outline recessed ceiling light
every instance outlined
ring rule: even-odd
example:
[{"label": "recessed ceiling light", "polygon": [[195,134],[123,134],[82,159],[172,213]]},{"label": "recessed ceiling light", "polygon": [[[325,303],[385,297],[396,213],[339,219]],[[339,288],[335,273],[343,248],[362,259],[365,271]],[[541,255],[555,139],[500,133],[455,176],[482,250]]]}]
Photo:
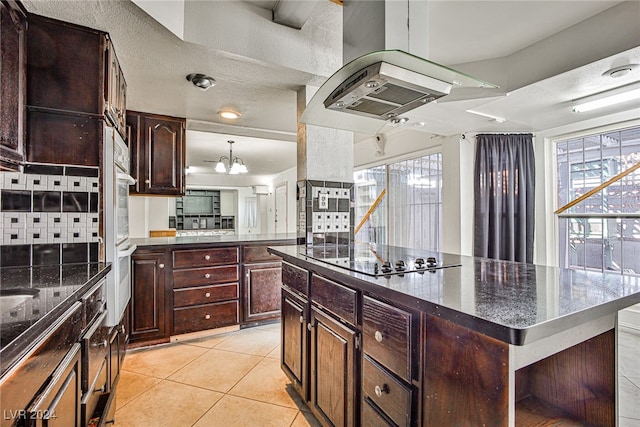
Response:
[{"label": "recessed ceiling light", "polygon": [[237,119],[241,117],[241,113],[238,112],[233,110],[226,109],[218,112],[219,116],[226,119]]},{"label": "recessed ceiling light", "polygon": [[186,79],[192,83],[195,86],[204,91],[214,86],[215,86],[216,82],[214,78],[203,74],[193,73],[186,76]]}]

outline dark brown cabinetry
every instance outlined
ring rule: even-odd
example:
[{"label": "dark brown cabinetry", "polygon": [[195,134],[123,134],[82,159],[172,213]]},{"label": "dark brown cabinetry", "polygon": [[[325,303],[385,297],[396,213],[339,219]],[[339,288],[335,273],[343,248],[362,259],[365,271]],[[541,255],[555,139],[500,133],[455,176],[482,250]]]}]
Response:
[{"label": "dark brown cabinetry", "polygon": [[81,386],[81,350],[80,345],[75,343],[54,372],[49,383],[41,394],[35,400],[27,412],[25,424],[29,426],[56,426],[65,427],[82,426],[80,414],[80,407],[79,402],[82,391]]},{"label": "dark brown cabinetry", "polygon": [[420,359],[417,341],[420,328],[420,315],[413,310],[389,303],[305,269],[282,262],[282,368],[298,393],[308,404],[321,423],[328,426],[414,426],[419,424],[419,409]]},{"label": "dark brown cabinetry", "polygon": [[362,306],[363,353],[362,384],[363,413],[371,410],[377,413],[380,417],[391,421],[392,425],[411,426],[417,412],[417,391],[412,382],[418,378],[418,356],[414,353],[418,347],[416,339],[419,326],[419,314],[383,302],[368,296],[364,296]]},{"label": "dark brown cabinetry", "polygon": [[268,253],[266,245],[243,247],[244,279],[244,295],[243,323],[273,319],[280,317],[281,299],[280,291],[282,283],[282,264],[280,258]]},{"label": "dark brown cabinetry", "polygon": [[307,299],[303,298],[292,292],[285,287],[282,291],[281,326],[281,366],[291,381],[293,386],[304,401],[308,401],[308,341],[307,322],[308,316],[307,311],[308,303]]},{"label": "dark brown cabinetry", "polygon": [[179,334],[233,325],[239,323],[239,247],[222,247],[214,248],[187,250],[173,250],[173,334]]},{"label": "dark brown cabinetry", "polygon": [[126,138],[126,92],[127,86],[111,40],[108,40],[106,45],[105,54],[105,72],[106,76],[104,80],[105,84],[104,93],[105,98],[104,103],[104,112],[106,116],[122,136]]},{"label": "dark brown cabinetry", "polygon": [[[332,426],[356,426],[358,421],[358,375],[360,351],[359,347],[360,333],[357,326],[358,312],[357,302],[358,296],[357,292],[325,278],[310,273],[287,263],[282,263],[283,288],[282,292],[282,369],[291,380],[296,390],[309,405],[322,424]],[[336,304],[329,304],[332,300]]]},{"label": "dark brown cabinetry", "polygon": [[25,107],[26,79],[25,73],[26,67],[25,59],[26,55],[26,14],[17,2],[10,0],[1,0],[0,5],[0,50],[1,54],[0,73],[0,170],[18,170],[24,159]]},{"label": "dark brown cabinetry", "polygon": [[356,420],[356,337],[356,331],[338,320],[327,315],[312,303],[310,323],[311,327],[310,346],[310,405],[316,415],[326,424],[336,426],[356,426]]},{"label": "dark brown cabinetry", "polygon": [[27,51],[27,130],[26,145],[27,161],[34,162],[99,166],[102,143],[104,105],[106,33],[88,28],[34,15],[28,15],[27,43],[29,47]]},{"label": "dark brown cabinetry", "polygon": [[166,295],[167,285],[167,276],[166,272],[169,259],[168,254],[163,250],[154,250],[138,249],[132,256],[132,292],[130,326],[130,342],[144,341],[149,343],[158,342],[168,342],[170,334],[169,321],[166,311],[166,300],[171,297]]},{"label": "dark brown cabinetry", "polygon": [[185,154],[185,119],[159,115],[129,111],[126,120],[128,128],[129,144],[132,162],[131,166],[132,176],[138,181],[130,189],[131,194],[167,195],[173,196],[185,195],[185,178],[184,174]]}]

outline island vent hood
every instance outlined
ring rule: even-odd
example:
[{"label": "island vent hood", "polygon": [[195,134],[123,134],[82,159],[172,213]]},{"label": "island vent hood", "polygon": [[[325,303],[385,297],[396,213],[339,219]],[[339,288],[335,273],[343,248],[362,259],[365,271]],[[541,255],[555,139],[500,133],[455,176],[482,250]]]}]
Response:
[{"label": "island vent hood", "polygon": [[[435,63],[409,52],[409,44],[423,47],[422,51],[413,53],[424,54],[426,50],[425,17],[421,25],[415,25],[423,33],[415,35],[409,31],[411,21],[426,13],[424,6],[427,2],[389,0],[379,1],[345,0],[343,8],[343,54],[346,64],[332,75],[318,90],[308,103],[300,119],[301,123],[357,132],[372,135],[378,133],[387,123],[396,124],[402,119],[402,114],[448,95],[453,88],[496,88],[497,86]],[[371,52],[355,57],[358,51]],[[390,49],[390,45],[406,49]]]}]

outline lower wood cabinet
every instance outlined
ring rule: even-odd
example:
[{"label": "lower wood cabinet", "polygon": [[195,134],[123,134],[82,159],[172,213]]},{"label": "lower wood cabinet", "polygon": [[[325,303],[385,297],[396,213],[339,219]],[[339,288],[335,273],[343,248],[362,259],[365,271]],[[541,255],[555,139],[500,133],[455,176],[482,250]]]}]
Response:
[{"label": "lower wood cabinet", "polygon": [[310,404],[316,415],[323,419],[324,423],[335,426],[356,426],[356,404],[357,400],[356,375],[356,331],[342,323],[325,314],[312,304],[310,320],[311,329],[310,344]]},{"label": "lower wood cabinet", "polygon": [[237,300],[179,308],[174,308],[174,334],[179,334],[217,328],[237,324],[239,320],[238,313],[238,301]]},{"label": "lower wood cabinet", "polygon": [[76,343],[71,348],[54,372],[49,383],[36,399],[27,411],[25,424],[29,426],[55,426],[66,427],[81,426],[80,399],[82,393],[81,382],[81,345]]},{"label": "lower wood cabinet", "polygon": [[281,367],[291,381],[293,386],[304,401],[308,401],[308,349],[307,310],[308,301],[283,288],[282,293],[281,318]]},{"label": "lower wood cabinet", "polygon": [[130,327],[130,343],[141,342],[149,343],[160,342],[168,342],[170,335],[169,321],[167,314],[167,291],[167,279],[166,271],[168,267],[168,256],[165,250],[154,250],[138,249],[132,256],[132,289]]},{"label": "lower wood cabinet", "polygon": [[278,318],[280,316],[281,302],[280,290],[282,283],[282,267],[281,262],[271,262],[273,263],[244,264],[244,314],[243,318],[244,322],[250,322],[262,320]]}]

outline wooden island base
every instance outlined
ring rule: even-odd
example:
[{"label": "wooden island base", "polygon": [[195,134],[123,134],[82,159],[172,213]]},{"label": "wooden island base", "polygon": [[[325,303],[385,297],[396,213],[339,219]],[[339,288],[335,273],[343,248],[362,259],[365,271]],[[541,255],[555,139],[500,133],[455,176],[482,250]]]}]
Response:
[{"label": "wooden island base", "polygon": [[425,357],[423,399],[424,425],[549,426],[576,426],[588,424],[594,426],[614,426],[616,421],[615,401],[616,353],[614,328],[522,367],[518,366],[518,353],[529,353],[527,347],[513,346],[434,316],[427,315],[423,349]]}]

